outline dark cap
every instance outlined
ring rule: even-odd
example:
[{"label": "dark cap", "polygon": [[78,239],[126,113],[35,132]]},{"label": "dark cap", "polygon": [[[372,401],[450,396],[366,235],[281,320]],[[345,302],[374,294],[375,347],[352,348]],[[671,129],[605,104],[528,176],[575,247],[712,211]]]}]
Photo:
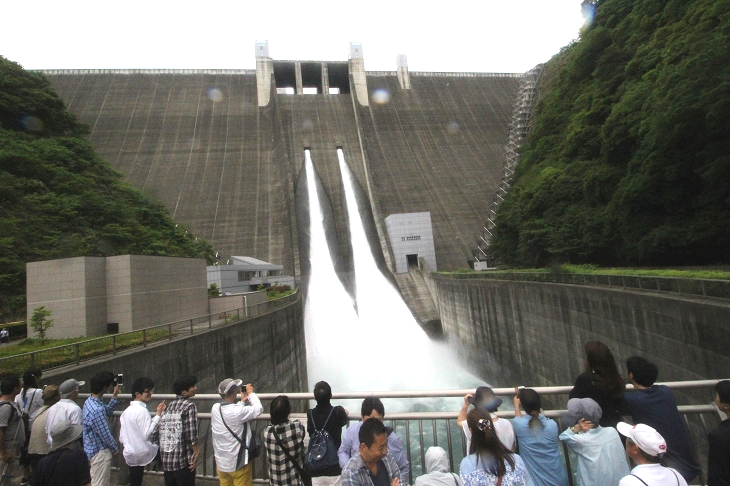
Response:
[{"label": "dark cap", "polygon": [[502,399],[496,396],[491,388],[484,386],[479,386],[476,390],[473,396],[469,400],[476,408],[483,409],[492,412],[496,412],[498,408],[502,403]]}]

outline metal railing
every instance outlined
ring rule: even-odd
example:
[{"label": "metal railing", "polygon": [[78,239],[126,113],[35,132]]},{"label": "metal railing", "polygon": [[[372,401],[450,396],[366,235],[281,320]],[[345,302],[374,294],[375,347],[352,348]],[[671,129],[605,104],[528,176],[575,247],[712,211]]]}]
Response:
[{"label": "metal railing", "polygon": [[466,279],[470,278],[557,283],[580,285],[597,285],[615,287],[636,290],[650,291],[708,298],[730,299],[730,280],[712,279],[697,279],[689,278],[631,275],[590,274],[576,273],[532,272],[511,272],[488,271],[476,273],[448,274],[448,278]]},{"label": "metal railing", "polygon": [[[426,449],[432,446],[440,446],[446,450],[452,472],[458,473],[461,460],[466,456],[466,443],[461,428],[457,425],[458,405],[455,410],[446,412],[410,412],[386,413],[386,422],[403,441],[410,466],[410,485],[418,477],[426,473],[424,466]],[[333,393],[333,400],[360,399],[371,396],[387,399],[461,398],[474,390],[452,390],[406,391],[385,391]],[[715,406],[708,404],[679,406],[678,409],[690,429],[700,427],[699,433],[704,436],[720,423],[720,417]],[[198,413],[199,427],[199,442],[201,446],[201,461],[196,475],[203,479],[217,479],[210,430],[210,413]],[[705,380],[661,383],[675,390],[706,389],[708,397],[714,394],[713,387],[720,380]],[[253,462],[255,484],[268,484],[268,468],[266,455],[263,451],[261,456]],[[570,486],[574,481],[572,473],[575,469],[575,455],[562,443],[561,457],[569,474]],[[566,420],[568,410],[554,409],[544,411],[545,415],[557,421],[561,432],[569,426]],[[534,388],[541,396],[567,395],[573,387],[568,386]],[[195,395],[192,400],[198,402],[199,409],[209,409],[210,405],[221,398],[214,394]],[[494,388],[495,395],[505,397],[504,408],[508,406],[514,393],[514,388]],[[256,430],[260,434],[271,419],[269,414],[261,414],[256,420]],[[312,393],[288,393],[289,400],[313,400]],[[118,436],[118,419],[122,410],[114,412],[112,431]],[[256,393],[263,402],[274,398],[281,393]],[[307,413],[292,413],[289,418],[297,419],[306,424]],[[152,401],[175,399],[175,395],[155,394]],[[514,417],[514,411],[506,410],[496,413],[501,418],[508,419]],[[162,474],[154,462],[147,469],[147,474]],[[115,456],[114,463],[116,467],[123,465],[119,456]],[[350,413],[350,421],[360,420],[359,415]],[[130,400],[130,395],[119,395],[120,400]],[[706,456],[706,451],[698,451],[701,458]],[[698,478],[699,483],[704,485],[703,478]],[[631,390],[632,386],[628,385],[626,390]]]},{"label": "metal railing", "polygon": [[154,326],[134,331],[107,335],[74,343],[23,353],[0,359],[0,369],[3,374],[13,373],[22,374],[24,370],[34,367],[46,370],[68,365],[79,365],[81,362],[107,355],[113,355],[122,350],[144,347],[151,343],[187,336],[232,323],[239,322],[271,312],[296,301],[301,297],[297,288],[294,293],[280,298],[212,314]]}]

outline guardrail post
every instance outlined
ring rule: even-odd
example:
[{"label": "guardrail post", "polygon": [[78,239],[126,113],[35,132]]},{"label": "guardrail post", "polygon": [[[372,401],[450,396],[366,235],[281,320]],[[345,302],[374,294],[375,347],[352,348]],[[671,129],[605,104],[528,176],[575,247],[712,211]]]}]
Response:
[{"label": "guardrail post", "polygon": [[35,353],[33,352],[31,352],[30,357],[30,367],[33,368],[35,367]]},{"label": "guardrail post", "polygon": [[143,347],[146,347],[147,342],[146,337],[146,329],[143,329]]},{"label": "guardrail post", "polygon": [[212,315],[209,314],[208,316],[209,328],[209,329],[212,328]]},{"label": "guardrail post", "polygon": [[79,365],[80,363],[80,346],[77,342],[77,344],[75,344],[75,356],[76,364]]},{"label": "guardrail post", "polygon": [[641,276],[639,276],[637,277],[638,281],[640,290],[641,289],[643,289],[642,284],[642,280]]},{"label": "guardrail post", "polygon": [[702,292],[703,297],[707,297],[706,293],[705,282],[704,280],[701,280]]},{"label": "guardrail post", "polygon": [[681,295],[681,280],[679,279],[675,279],[675,280],[677,284],[677,293]]},{"label": "guardrail post", "polygon": [[190,319],[190,334],[192,335],[194,333],[193,324],[193,319]]},{"label": "guardrail post", "polygon": [[170,322],[168,325],[168,338],[171,339],[172,339],[172,325]]},{"label": "guardrail post", "polygon": [[626,288],[625,279],[625,278],[622,274],[621,278],[622,280],[622,284],[623,288]]},{"label": "guardrail post", "polygon": [[115,356],[116,352],[116,335],[114,335],[112,337],[113,353]]},{"label": "guardrail post", "polygon": [[656,287],[657,291],[660,291],[659,282],[658,278],[656,276],[655,279]]}]

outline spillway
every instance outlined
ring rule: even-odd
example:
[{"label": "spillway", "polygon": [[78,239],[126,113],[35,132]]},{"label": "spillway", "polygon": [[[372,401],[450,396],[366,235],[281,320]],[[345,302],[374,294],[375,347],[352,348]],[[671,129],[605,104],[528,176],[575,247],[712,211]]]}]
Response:
[{"label": "spillway", "polygon": [[[378,267],[367,239],[356,198],[351,174],[341,149],[337,151],[344,186],[354,267],[355,300],[348,294],[335,272],[328,246],[310,152],[305,151],[305,163],[310,201],[310,252],[311,270],[305,306],[305,324],[307,344],[307,359],[310,388],[319,380],[326,380],[337,391],[382,390],[422,390],[452,388],[473,388],[485,382],[462,369],[453,353],[445,345],[431,341],[416,321],[398,292]],[[423,401],[418,407],[434,410],[453,410],[459,405],[460,399],[436,399]],[[387,408],[391,411],[411,410],[415,405],[406,401],[392,401]]]}]

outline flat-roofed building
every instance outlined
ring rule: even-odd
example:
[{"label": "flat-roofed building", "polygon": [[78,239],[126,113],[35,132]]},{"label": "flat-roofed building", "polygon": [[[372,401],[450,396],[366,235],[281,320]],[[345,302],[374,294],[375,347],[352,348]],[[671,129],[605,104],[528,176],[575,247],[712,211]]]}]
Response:
[{"label": "flat-roofed building", "polygon": [[207,278],[208,286],[215,283],[224,296],[254,291],[261,285],[266,288],[276,285],[287,285],[294,288],[294,277],[284,275],[283,265],[274,264],[246,256],[232,256],[227,265],[213,265],[207,267]]}]

